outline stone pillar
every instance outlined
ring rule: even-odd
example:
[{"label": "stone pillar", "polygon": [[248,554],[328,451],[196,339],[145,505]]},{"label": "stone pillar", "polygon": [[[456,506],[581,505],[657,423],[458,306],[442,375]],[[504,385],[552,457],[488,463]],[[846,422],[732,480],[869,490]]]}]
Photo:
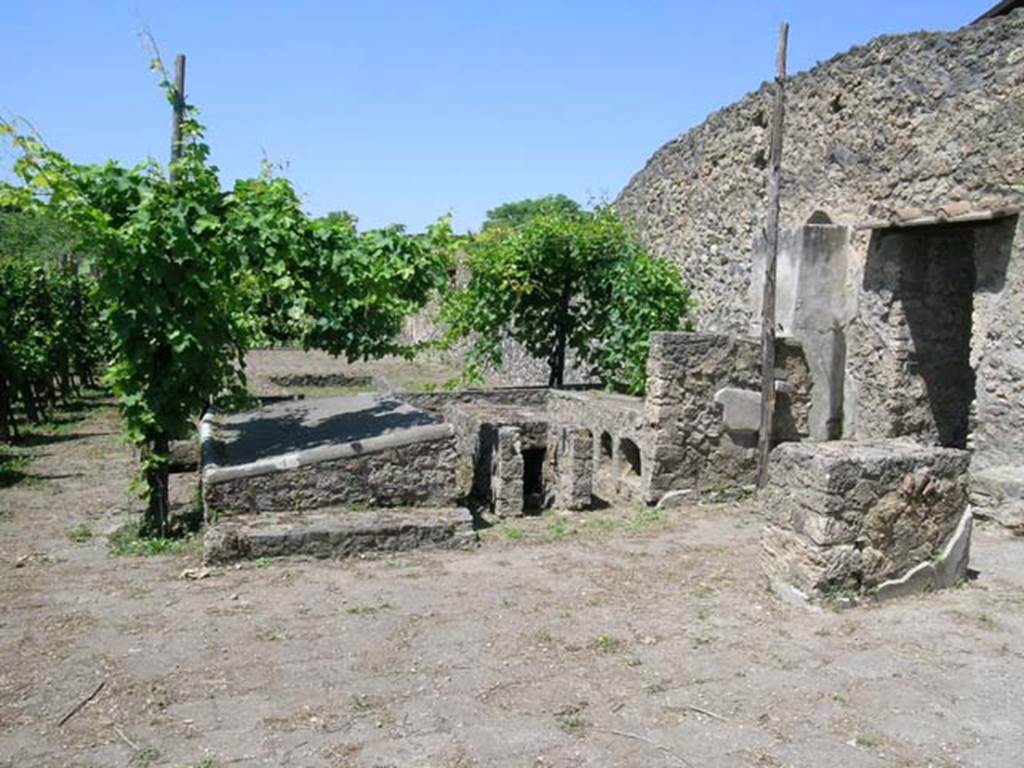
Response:
[{"label": "stone pillar", "polygon": [[970,512],[967,507],[968,452],[893,441],[834,441],[819,443],[788,443],[777,447],[771,454],[770,485],[764,506],[768,520],[762,536],[762,565],[776,592],[805,599],[836,594],[857,593],[881,596],[948,587],[965,576],[969,554]]},{"label": "stone pillar", "polygon": [[492,473],[491,488],[494,513],[501,517],[521,517],[524,512],[524,464],[520,429],[518,427],[504,426],[498,429],[497,442],[492,462]]},{"label": "stone pillar", "polygon": [[[810,416],[810,436],[814,441],[840,438],[843,420],[847,313],[846,284],[850,231],[848,227],[828,224],[809,224],[804,226],[784,228],[780,233],[777,273],[776,328],[778,335],[798,339],[804,350],[814,383]],[[751,280],[752,335],[760,335],[760,317],[764,278],[765,244],[761,239],[754,245]]]},{"label": "stone pillar", "polygon": [[561,427],[556,442],[557,482],[555,504],[560,508],[568,510],[580,510],[588,508],[592,502],[593,478],[593,433],[585,428]]}]

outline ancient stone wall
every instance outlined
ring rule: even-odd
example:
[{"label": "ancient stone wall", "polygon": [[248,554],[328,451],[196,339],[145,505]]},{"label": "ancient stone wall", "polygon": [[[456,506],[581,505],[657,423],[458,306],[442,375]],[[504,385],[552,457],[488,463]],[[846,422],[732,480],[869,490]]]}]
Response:
[{"label": "ancient stone wall", "polygon": [[256,513],[319,509],[332,506],[355,505],[386,507],[453,504],[459,495],[455,472],[457,453],[454,434],[443,438],[410,443],[391,448],[300,466],[293,469],[235,476],[222,480],[204,478],[203,495],[208,514],[216,517]]},{"label": "ancient stone wall", "polygon": [[[881,37],[794,77],[788,83],[781,221],[784,226],[801,225],[822,211],[834,223],[851,227],[846,279],[847,318],[841,330],[846,337],[847,371],[844,436],[882,436],[884,428],[864,414],[879,410],[871,389],[876,361],[889,354],[895,340],[882,306],[890,298],[868,289],[866,267],[878,223],[914,219],[916,213],[943,215],[986,210],[1011,212],[1024,204],[1024,44],[1024,10],[951,32]],[[653,252],[678,264],[697,301],[698,329],[743,334],[756,324],[749,298],[752,248],[764,220],[770,88],[766,85],[660,148],[617,198],[618,210],[633,221]],[[1024,451],[1024,326],[1019,320],[1024,303],[1024,225],[1013,215],[996,223],[983,250],[1005,257],[998,289],[978,287],[973,307],[971,357],[976,376],[975,432],[973,444],[981,464],[1004,463]]]},{"label": "ancient stone wall", "polygon": [[[549,408],[553,421],[565,425],[579,425],[587,428],[592,434],[593,491],[601,500],[608,501],[618,498],[646,502],[650,473],[648,461],[652,444],[652,437],[646,429],[644,417],[644,400],[640,398],[597,390],[579,391],[553,390],[549,397]],[[627,460],[626,453],[631,451],[632,462]]]},{"label": "ancient stone wall", "polygon": [[450,391],[442,390],[427,392],[395,392],[394,397],[412,406],[437,415],[443,414],[448,406],[457,404],[468,405],[488,405],[545,408],[550,391],[545,387],[525,386],[523,387],[500,387],[492,389],[470,389]]},{"label": "ancient stone wall", "polygon": [[[961,522],[966,509],[968,456],[964,451],[926,447],[899,441],[835,441],[826,443],[787,444],[771,454],[769,495],[764,507],[768,521],[762,536],[763,566],[777,588],[788,584],[804,596],[846,590],[869,591],[925,562],[938,559]],[[966,542],[956,561],[951,563],[946,579],[964,578],[967,564]],[[925,587],[951,585],[931,580]]]},{"label": "ancient stone wall", "polygon": [[[760,349],[757,340],[719,334],[681,333],[656,333],[652,335],[645,416],[649,434],[649,501],[656,501],[668,491],[693,490],[703,494],[740,491],[754,482],[760,396]],[[773,442],[805,439],[809,433],[809,416],[812,386],[809,368],[799,345],[780,338],[776,348],[776,378],[779,383],[776,403]]]}]

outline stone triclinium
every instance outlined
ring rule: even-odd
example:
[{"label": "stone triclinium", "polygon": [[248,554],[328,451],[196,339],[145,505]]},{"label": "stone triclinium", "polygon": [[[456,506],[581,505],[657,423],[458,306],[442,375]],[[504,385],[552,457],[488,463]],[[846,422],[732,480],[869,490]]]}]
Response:
[{"label": "stone triclinium", "polygon": [[895,441],[853,441],[781,445],[772,452],[770,468],[770,486],[763,503],[768,522],[763,533],[763,568],[779,593],[809,598],[833,594],[914,591],[894,583],[922,564],[931,564],[931,569],[920,570],[910,586],[919,591],[949,586],[966,575],[970,529],[967,504],[969,455],[963,451]]}]

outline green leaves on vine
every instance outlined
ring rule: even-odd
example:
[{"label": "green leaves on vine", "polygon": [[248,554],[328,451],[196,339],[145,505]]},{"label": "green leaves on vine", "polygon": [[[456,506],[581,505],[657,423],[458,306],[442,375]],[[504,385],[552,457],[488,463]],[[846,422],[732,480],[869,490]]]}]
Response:
[{"label": "green leaves on vine", "polygon": [[[351,216],[307,217],[291,184],[265,168],[257,178],[237,181],[230,192],[224,193],[194,107],[184,105],[180,152],[167,169],[151,160],[128,169],[113,161],[100,165],[77,165],[10,123],[0,121],[0,130],[19,153],[14,169],[24,186],[0,188],[0,204],[45,212],[72,233],[77,251],[90,255],[111,358],[105,377],[117,398],[125,434],[141,451],[150,504],[147,529],[164,536],[168,522],[166,456],[169,440],[186,434],[190,425],[216,398],[236,393],[244,386],[244,353],[251,344],[294,340],[354,359],[406,351],[394,341],[406,316],[420,308],[447,283],[452,238],[448,219],[441,219],[423,236],[408,235],[399,227],[359,233]],[[159,57],[154,64],[170,103],[178,99]]]}]

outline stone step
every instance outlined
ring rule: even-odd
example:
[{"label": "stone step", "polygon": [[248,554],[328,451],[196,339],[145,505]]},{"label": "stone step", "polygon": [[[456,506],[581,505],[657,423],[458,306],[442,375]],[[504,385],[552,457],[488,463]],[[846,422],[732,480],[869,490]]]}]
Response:
[{"label": "stone step", "polygon": [[471,514],[466,508],[403,508],[360,510],[337,508],[320,509],[310,513],[290,513],[258,518],[246,515],[225,519],[210,527],[204,537],[204,562],[211,564],[258,558],[283,557],[343,558],[365,553],[407,551],[417,549],[458,549],[471,547],[478,541]]}]

